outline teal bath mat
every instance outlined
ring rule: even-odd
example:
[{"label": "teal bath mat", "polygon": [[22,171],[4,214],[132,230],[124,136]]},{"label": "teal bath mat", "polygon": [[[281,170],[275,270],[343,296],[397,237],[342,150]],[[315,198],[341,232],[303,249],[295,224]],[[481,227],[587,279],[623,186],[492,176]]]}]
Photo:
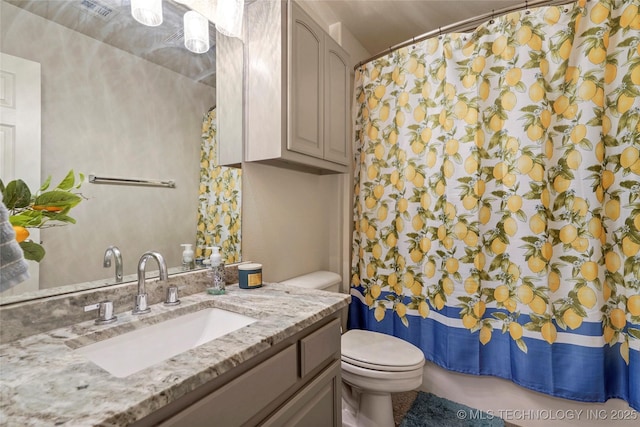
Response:
[{"label": "teal bath mat", "polygon": [[504,427],[504,421],[500,418],[478,410],[454,402],[434,395],[430,393],[419,392],[411,407],[398,427]]}]

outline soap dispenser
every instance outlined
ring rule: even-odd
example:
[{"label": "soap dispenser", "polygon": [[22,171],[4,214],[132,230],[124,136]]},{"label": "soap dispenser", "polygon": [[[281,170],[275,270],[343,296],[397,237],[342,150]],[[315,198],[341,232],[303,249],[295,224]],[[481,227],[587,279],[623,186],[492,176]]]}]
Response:
[{"label": "soap dispenser", "polygon": [[220,249],[217,245],[213,247],[209,247],[212,251],[210,258],[210,271],[209,275],[210,279],[211,287],[207,288],[207,292],[214,295],[225,294],[225,273],[224,264],[220,253]]},{"label": "soap dispenser", "polygon": [[182,255],[182,270],[185,271],[195,268],[194,259],[194,253],[192,248],[192,244],[180,244],[184,249]]}]

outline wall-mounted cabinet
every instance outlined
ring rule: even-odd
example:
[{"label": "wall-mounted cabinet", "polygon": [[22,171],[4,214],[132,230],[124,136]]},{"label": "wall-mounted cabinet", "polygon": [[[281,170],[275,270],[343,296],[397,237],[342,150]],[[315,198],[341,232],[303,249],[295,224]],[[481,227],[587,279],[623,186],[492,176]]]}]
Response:
[{"label": "wall-mounted cabinet", "polygon": [[239,167],[242,161],[243,153],[243,64],[244,57],[242,41],[236,38],[228,37],[216,32],[216,76],[217,86],[216,95],[217,117],[217,153],[218,165]]},{"label": "wall-mounted cabinet", "polygon": [[318,173],[347,173],[350,160],[350,75],[348,54],[307,14],[294,1],[267,0],[247,4],[246,28],[246,117],[245,161],[258,161],[277,164]]}]

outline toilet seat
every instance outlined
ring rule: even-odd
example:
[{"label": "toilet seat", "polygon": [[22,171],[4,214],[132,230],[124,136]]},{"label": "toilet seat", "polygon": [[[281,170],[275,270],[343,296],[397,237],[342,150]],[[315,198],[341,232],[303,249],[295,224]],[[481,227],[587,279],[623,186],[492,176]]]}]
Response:
[{"label": "toilet seat", "polygon": [[362,377],[365,377],[371,380],[380,379],[385,380],[385,384],[390,381],[405,381],[409,379],[418,378],[418,384],[419,386],[422,380],[423,364],[413,369],[398,371],[373,369],[349,363],[343,359],[341,362],[341,368],[343,372],[343,379],[348,379],[348,374],[355,375]]},{"label": "toilet seat", "polygon": [[343,355],[341,358],[341,361],[347,364],[357,367],[363,368],[368,370],[386,372],[398,372],[413,371],[422,368],[424,365],[424,359],[420,362],[410,366],[404,366],[382,365],[374,364],[352,359]]},{"label": "toilet seat", "polygon": [[354,366],[376,371],[393,372],[414,371],[424,366],[425,360],[422,351],[412,344],[399,338],[389,335],[371,331],[359,330],[351,330],[342,335],[341,341],[342,349],[341,360],[345,363]]}]

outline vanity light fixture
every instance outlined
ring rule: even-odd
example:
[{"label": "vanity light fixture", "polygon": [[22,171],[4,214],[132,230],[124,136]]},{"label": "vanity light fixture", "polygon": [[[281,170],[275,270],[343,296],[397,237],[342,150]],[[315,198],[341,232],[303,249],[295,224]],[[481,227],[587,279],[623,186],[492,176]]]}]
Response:
[{"label": "vanity light fixture", "polygon": [[185,47],[192,52],[199,54],[207,52],[210,48],[209,39],[209,20],[194,10],[184,13],[184,39]]},{"label": "vanity light fixture", "polygon": [[135,20],[145,25],[154,27],[160,25],[163,21],[162,0],[131,0],[131,13]]},{"label": "vanity light fixture", "polygon": [[217,5],[217,16],[216,27],[219,32],[226,36],[240,38],[242,37],[242,24],[243,18],[244,0],[218,0]]},{"label": "vanity light fixture", "polygon": [[209,20],[210,22],[215,24],[217,20],[216,13],[218,0],[176,0],[176,2],[183,4],[190,9],[195,11],[199,13]]}]

